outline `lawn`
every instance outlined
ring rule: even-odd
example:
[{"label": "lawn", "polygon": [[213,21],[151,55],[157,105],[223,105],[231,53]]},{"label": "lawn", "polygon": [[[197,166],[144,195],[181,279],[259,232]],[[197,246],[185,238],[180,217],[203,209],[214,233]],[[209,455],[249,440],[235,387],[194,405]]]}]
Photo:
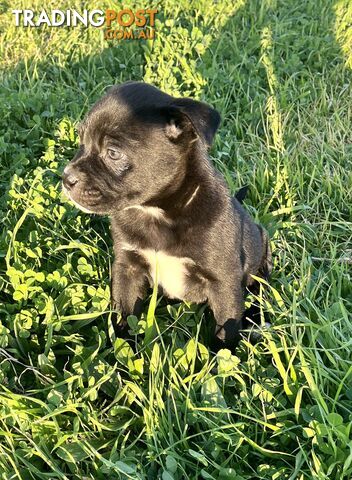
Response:
[{"label": "lawn", "polygon": [[[352,286],[352,5],[349,0],[186,0],[158,2],[157,33],[155,41],[126,40],[109,44],[97,28],[15,28],[12,8],[43,9],[43,2],[1,2],[0,79],[0,217],[0,476],[1,480],[109,479],[350,480],[352,476]],[[221,112],[222,123],[211,154],[214,165],[225,177],[232,193],[245,184],[250,186],[245,208],[269,231],[275,264],[270,284],[262,283],[259,296],[247,299],[257,303],[272,325],[253,346],[245,333],[234,355],[225,349],[215,355],[209,351],[209,316],[202,306],[169,303],[166,298],[147,298],[143,316],[128,318],[134,341],[133,348],[115,336],[109,302],[112,245],[108,219],[79,212],[61,193],[60,175],[78,146],[76,125],[108,86],[130,79],[148,81],[174,95],[187,95],[207,101]],[[48,1],[45,8],[83,8],[80,2]],[[123,6],[151,7],[140,1],[125,1]],[[113,4],[91,1],[89,8],[104,8]]]}]

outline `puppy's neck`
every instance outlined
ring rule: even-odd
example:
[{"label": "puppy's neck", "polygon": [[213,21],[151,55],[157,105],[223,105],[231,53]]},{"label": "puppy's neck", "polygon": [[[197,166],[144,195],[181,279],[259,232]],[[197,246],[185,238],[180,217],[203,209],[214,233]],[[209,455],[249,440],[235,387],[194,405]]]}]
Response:
[{"label": "puppy's neck", "polygon": [[116,239],[118,235],[128,243],[135,245],[139,248],[168,251],[178,247],[179,239],[196,225],[208,228],[222,213],[230,201],[228,191],[224,183],[209,162],[206,155],[188,158],[183,176],[175,189],[175,184],[171,185],[170,189],[166,188],[147,201],[139,205],[131,205],[116,213],[112,218],[112,226]]},{"label": "puppy's neck", "polygon": [[155,207],[165,212],[171,219],[180,216],[184,217],[192,214],[192,210],[198,211],[201,206],[203,209],[209,207],[220,194],[221,184],[219,189],[219,179],[202,148],[193,148],[185,160],[185,169],[183,178],[176,189],[166,189],[145,203],[146,206]]}]

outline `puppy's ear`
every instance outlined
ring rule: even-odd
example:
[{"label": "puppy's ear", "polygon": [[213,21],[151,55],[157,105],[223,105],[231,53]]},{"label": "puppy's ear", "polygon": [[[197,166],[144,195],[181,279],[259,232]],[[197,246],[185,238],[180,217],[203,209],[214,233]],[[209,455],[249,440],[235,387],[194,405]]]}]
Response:
[{"label": "puppy's ear", "polygon": [[166,108],[167,112],[167,125],[165,131],[168,138],[173,141],[177,141],[187,132],[192,134],[192,139],[199,138],[209,147],[212,145],[214,136],[219,126],[221,118],[219,113],[214,109],[206,104],[189,98],[177,98],[170,106]]},{"label": "puppy's ear", "polygon": [[192,124],[197,135],[205,142],[208,147],[212,145],[215,134],[220,124],[221,118],[218,112],[207,104],[188,98],[181,98],[175,100],[174,106],[177,107],[188,117]]},{"label": "puppy's ear", "polygon": [[185,133],[190,131],[190,123],[187,118],[185,118],[181,112],[176,109],[168,109],[167,114],[167,121],[165,129],[165,133],[168,138],[173,142],[177,142],[181,137],[183,137]]}]

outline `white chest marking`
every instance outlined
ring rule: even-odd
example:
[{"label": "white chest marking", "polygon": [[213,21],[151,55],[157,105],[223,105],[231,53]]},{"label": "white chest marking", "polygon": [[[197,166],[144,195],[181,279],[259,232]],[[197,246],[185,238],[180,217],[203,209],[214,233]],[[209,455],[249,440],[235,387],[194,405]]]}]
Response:
[{"label": "white chest marking", "polygon": [[164,210],[158,207],[149,206],[137,205],[130,205],[132,206],[125,207],[124,210],[128,210],[135,209],[144,214],[153,218],[158,221],[164,221],[169,224],[169,220],[166,216]]},{"label": "white chest marking", "polygon": [[178,257],[169,255],[162,251],[157,251],[150,249],[137,249],[128,244],[124,244],[122,249],[129,250],[133,250],[142,255],[149,265],[150,273],[154,283],[156,278],[158,283],[162,287],[169,298],[185,299],[186,289],[187,266],[190,266],[195,264],[193,260],[187,257]]}]

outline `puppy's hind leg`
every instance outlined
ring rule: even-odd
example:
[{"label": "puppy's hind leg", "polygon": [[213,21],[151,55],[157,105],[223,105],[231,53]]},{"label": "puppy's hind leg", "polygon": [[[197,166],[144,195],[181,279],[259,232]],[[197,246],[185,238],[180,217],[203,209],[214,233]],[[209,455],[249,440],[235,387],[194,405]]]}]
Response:
[{"label": "puppy's hind leg", "polygon": [[[250,339],[254,343],[258,342],[262,337],[260,331],[262,320],[262,312],[259,304],[255,302],[244,312],[243,319],[243,328],[251,331]],[[270,241],[267,233],[259,224],[258,226],[262,239],[263,253],[257,274],[256,275],[268,281],[272,271],[272,258],[270,246]],[[258,296],[260,292],[260,283],[255,280],[246,286],[247,291],[251,294]],[[264,312],[265,327],[269,327],[271,322],[266,318],[268,313]]]},{"label": "puppy's hind leg", "polygon": [[273,266],[272,259],[270,244],[270,240],[268,235],[265,229],[259,225],[258,225],[261,234],[263,249],[263,254],[260,265],[258,273],[261,276],[265,279],[268,280],[271,274]]}]

